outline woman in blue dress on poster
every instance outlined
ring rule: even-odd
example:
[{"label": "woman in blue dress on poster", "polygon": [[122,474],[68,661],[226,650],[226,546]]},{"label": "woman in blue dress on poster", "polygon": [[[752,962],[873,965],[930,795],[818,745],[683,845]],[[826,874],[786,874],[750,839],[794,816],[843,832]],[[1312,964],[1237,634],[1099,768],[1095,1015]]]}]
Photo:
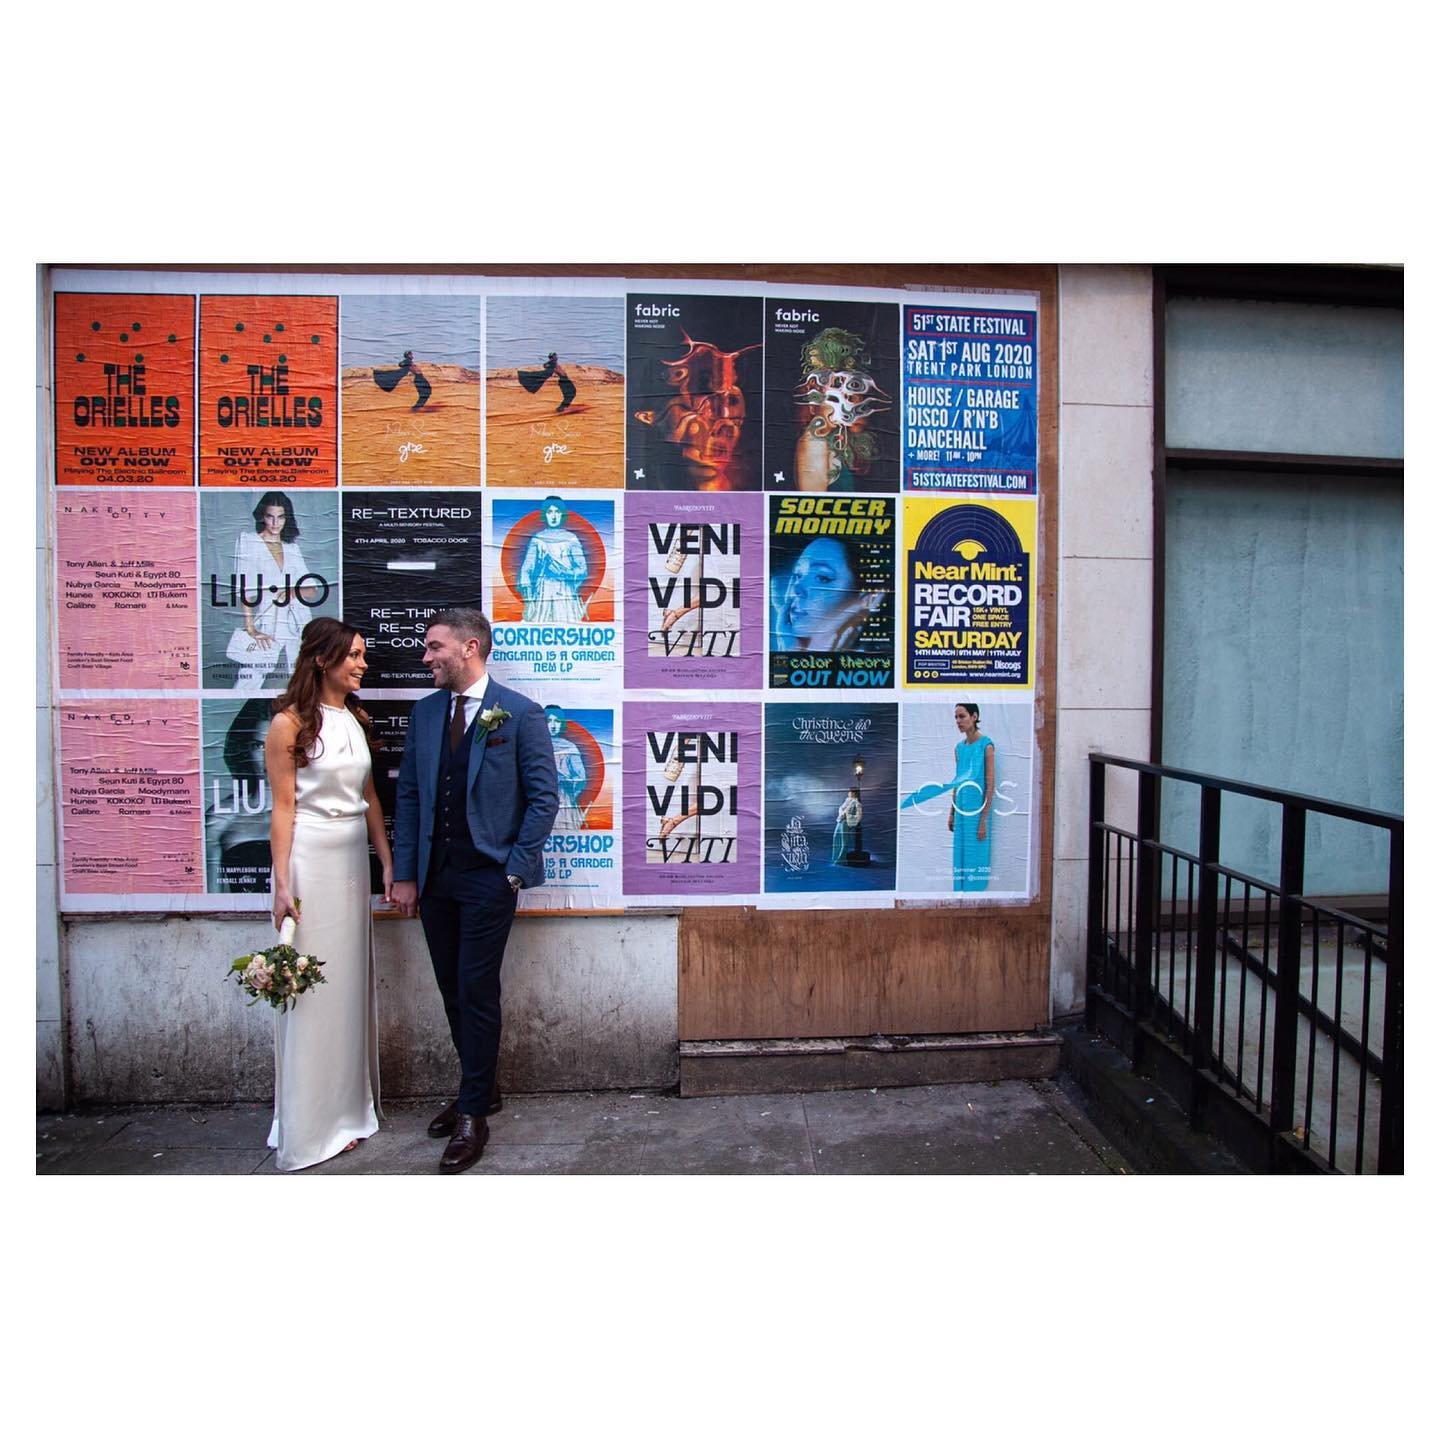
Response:
[{"label": "woman in blue dress on poster", "polygon": [[947,823],[952,835],[952,865],[956,892],[982,891],[988,888],[991,876],[991,816],[995,785],[995,747],[992,739],[979,733],[979,706],[961,701],[955,707],[955,720],[963,738],[956,745],[956,769]]}]

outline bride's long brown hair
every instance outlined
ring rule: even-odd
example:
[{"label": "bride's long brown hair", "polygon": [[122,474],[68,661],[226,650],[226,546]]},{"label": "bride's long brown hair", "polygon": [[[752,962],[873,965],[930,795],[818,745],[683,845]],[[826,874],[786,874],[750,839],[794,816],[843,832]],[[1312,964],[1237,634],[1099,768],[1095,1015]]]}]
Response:
[{"label": "bride's long brown hair", "polygon": [[[298,659],[285,691],[272,702],[272,713],[277,715],[287,709],[293,710],[300,721],[292,752],[298,770],[310,762],[309,750],[316,744],[322,722],[320,694],[323,674],[345,659],[360,631],[335,618],[319,617],[307,623],[302,633]],[[344,705],[360,723],[372,752],[377,749],[370,718],[352,694],[346,694]]]}]

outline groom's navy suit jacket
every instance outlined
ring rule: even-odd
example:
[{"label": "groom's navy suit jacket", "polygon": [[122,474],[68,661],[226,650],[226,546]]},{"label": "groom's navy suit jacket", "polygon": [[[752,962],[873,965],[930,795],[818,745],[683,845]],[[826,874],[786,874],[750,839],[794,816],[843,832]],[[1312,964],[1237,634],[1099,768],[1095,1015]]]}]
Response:
[{"label": "groom's navy suit jacket", "polygon": [[[470,837],[477,851],[531,888],[544,881],[543,845],[558,809],[558,785],[552,745],[543,710],[531,700],[497,683],[492,675],[484,695],[482,709],[504,708],[510,715],[491,733],[477,726],[468,758],[466,809]],[[393,853],[395,881],[418,881],[422,894],[428,875],[442,747],[447,744],[452,693],[447,688],[424,698],[413,709],[397,782]]]}]

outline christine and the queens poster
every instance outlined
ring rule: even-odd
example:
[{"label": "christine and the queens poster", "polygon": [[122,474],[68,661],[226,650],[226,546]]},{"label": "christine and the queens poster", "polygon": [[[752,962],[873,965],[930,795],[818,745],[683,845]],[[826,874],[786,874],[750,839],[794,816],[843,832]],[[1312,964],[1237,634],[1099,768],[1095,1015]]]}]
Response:
[{"label": "christine and the queens poster", "polygon": [[433,686],[421,659],[427,624],[445,606],[479,606],[493,621],[492,674],[543,705],[559,778],[560,809],[545,848],[546,885],[524,892],[522,908],[603,911],[696,905],[841,907],[1022,902],[1034,896],[1036,784],[1038,310],[1035,295],[560,278],[263,276],[61,271],[51,317],[49,464],[63,902],[68,911],[261,909],[270,870],[265,734],[310,618],[341,615],[365,634],[370,668],[361,698],[375,725],[377,790],[389,821],[412,708]]}]

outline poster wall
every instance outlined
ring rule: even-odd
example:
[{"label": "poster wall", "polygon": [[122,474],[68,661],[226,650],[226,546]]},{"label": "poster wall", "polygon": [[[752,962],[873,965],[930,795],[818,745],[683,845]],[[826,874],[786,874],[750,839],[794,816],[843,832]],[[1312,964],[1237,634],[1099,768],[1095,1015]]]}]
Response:
[{"label": "poster wall", "polygon": [[1038,565],[1036,296],[555,277],[180,275],[63,271],[54,301],[48,437],[64,904],[71,909],[263,910],[269,886],[271,808],[263,743],[309,619],[340,616],[364,635],[376,789],[389,826],[412,707],[435,686],[422,656],[428,624],[446,606],[478,606],[492,621],[491,673],[544,708],[561,802],[544,854],[546,883],[523,894],[521,908],[580,912],[727,904],[813,908],[1023,903],[1033,895]]}]

